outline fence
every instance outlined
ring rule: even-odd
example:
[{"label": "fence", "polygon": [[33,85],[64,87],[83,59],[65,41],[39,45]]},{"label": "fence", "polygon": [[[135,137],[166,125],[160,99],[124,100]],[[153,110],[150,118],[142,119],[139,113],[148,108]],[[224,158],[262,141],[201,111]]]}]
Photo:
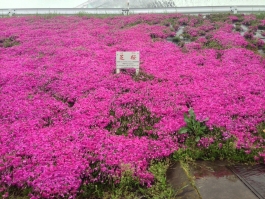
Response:
[{"label": "fence", "polygon": [[4,16],[7,15],[11,16],[16,15],[25,15],[48,14],[54,14],[73,15],[81,13],[90,14],[124,14],[124,12],[129,12],[129,14],[152,13],[174,13],[193,14],[197,14],[220,13],[244,13],[261,12],[265,12],[265,5],[263,6],[210,6],[188,7],[182,7],[160,8],[130,8],[130,10],[118,8],[46,8],[32,8],[28,9],[26,8],[20,9],[22,8],[17,9],[13,8],[14,9],[0,9],[0,15]]}]

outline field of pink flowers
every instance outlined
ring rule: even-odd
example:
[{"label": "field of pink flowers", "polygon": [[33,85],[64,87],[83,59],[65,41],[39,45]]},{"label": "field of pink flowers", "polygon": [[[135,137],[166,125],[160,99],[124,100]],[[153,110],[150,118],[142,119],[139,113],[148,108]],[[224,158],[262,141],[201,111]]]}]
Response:
[{"label": "field of pink flowers", "polygon": [[[188,134],[177,134],[181,127],[185,126],[184,115],[192,107],[199,121],[209,118],[206,124],[210,129],[217,127],[222,128],[224,137],[235,136],[235,147],[244,150],[248,153],[257,147],[263,151],[265,139],[257,132],[257,125],[265,121],[265,59],[252,49],[264,46],[264,41],[257,39],[252,43],[236,31],[233,22],[238,20],[237,16],[230,17],[221,22],[205,19],[201,16],[186,16],[178,14],[162,15],[138,15],[103,18],[73,16],[69,17],[60,16],[48,19],[41,17],[20,17],[0,19],[0,182],[1,193],[11,186],[32,188],[31,198],[48,198],[68,196],[75,197],[81,185],[113,179],[121,175],[123,165],[130,165],[135,175],[147,186],[151,185],[154,176],[147,170],[152,159],[161,159],[168,156],[183,146],[183,140]],[[136,78],[133,70],[124,71],[120,74],[115,74],[115,51],[140,51],[140,62],[141,74]],[[185,32],[195,39],[183,47],[167,41],[167,37],[174,36],[180,25],[186,25]],[[251,31],[251,22],[256,20],[255,16],[243,16],[242,24],[249,24]],[[256,159],[265,160],[265,150],[257,155]],[[208,44],[213,41],[222,48],[211,48]],[[201,138],[200,145],[207,147],[206,138]],[[264,26],[264,20],[260,20],[256,26]]]}]

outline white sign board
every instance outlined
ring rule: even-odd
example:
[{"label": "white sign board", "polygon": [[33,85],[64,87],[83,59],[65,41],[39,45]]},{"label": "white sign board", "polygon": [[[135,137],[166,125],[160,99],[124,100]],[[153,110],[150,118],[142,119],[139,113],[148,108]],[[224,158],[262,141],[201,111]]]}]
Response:
[{"label": "white sign board", "polygon": [[139,65],[140,59],[140,55],[139,51],[133,52],[123,52],[120,51],[116,52],[116,73],[120,73],[120,69],[133,68],[137,69],[136,70],[136,74],[140,73],[139,72],[140,64]]}]

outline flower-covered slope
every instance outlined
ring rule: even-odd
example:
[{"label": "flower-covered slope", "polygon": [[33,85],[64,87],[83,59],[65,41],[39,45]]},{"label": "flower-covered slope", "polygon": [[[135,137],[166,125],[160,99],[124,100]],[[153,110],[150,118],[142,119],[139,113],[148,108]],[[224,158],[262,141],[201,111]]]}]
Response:
[{"label": "flower-covered slope", "polygon": [[[210,29],[205,31],[216,31],[213,38],[226,47],[222,50],[203,48],[203,42],[195,41],[196,49],[188,48],[184,51],[175,44],[165,41],[166,37],[174,35],[172,28],[160,25],[160,21],[170,18],[179,19],[182,15],[141,15],[100,19],[96,18],[66,17],[57,17],[49,19],[38,17],[30,17],[8,18],[0,20],[0,40],[7,42],[6,38],[15,38],[16,45],[0,48],[0,185],[4,189],[10,186],[33,187],[33,197],[53,198],[59,195],[64,196],[70,195],[74,197],[83,183],[99,182],[120,175],[122,165],[130,165],[136,176],[149,186],[153,177],[148,171],[149,160],[164,158],[183,146],[178,142],[183,138],[175,133],[185,125],[183,115],[192,107],[199,121],[209,118],[207,124],[209,128],[223,127],[227,133],[236,137],[236,147],[250,150],[254,147],[262,147],[264,140],[256,135],[256,125],[264,121],[265,93],[265,63],[261,56],[244,48],[247,44],[246,40],[230,28]],[[128,70],[115,75],[115,51],[140,51],[141,69],[140,77],[134,77],[134,71]],[[122,118],[126,118],[129,124],[124,124]]]}]

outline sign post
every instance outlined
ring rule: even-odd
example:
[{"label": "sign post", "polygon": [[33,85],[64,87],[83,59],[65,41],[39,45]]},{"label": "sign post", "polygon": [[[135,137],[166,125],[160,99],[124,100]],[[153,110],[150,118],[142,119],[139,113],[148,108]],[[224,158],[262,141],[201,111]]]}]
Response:
[{"label": "sign post", "polygon": [[136,70],[136,75],[140,74],[139,73],[140,66],[139,65],[140,59],[140,55],[139,51],[133,52],[123,52],[119,51],[117,52],[116,53],[116,72],[117,74],[120,73],[120,69],[133,68],[137,69]]}]

